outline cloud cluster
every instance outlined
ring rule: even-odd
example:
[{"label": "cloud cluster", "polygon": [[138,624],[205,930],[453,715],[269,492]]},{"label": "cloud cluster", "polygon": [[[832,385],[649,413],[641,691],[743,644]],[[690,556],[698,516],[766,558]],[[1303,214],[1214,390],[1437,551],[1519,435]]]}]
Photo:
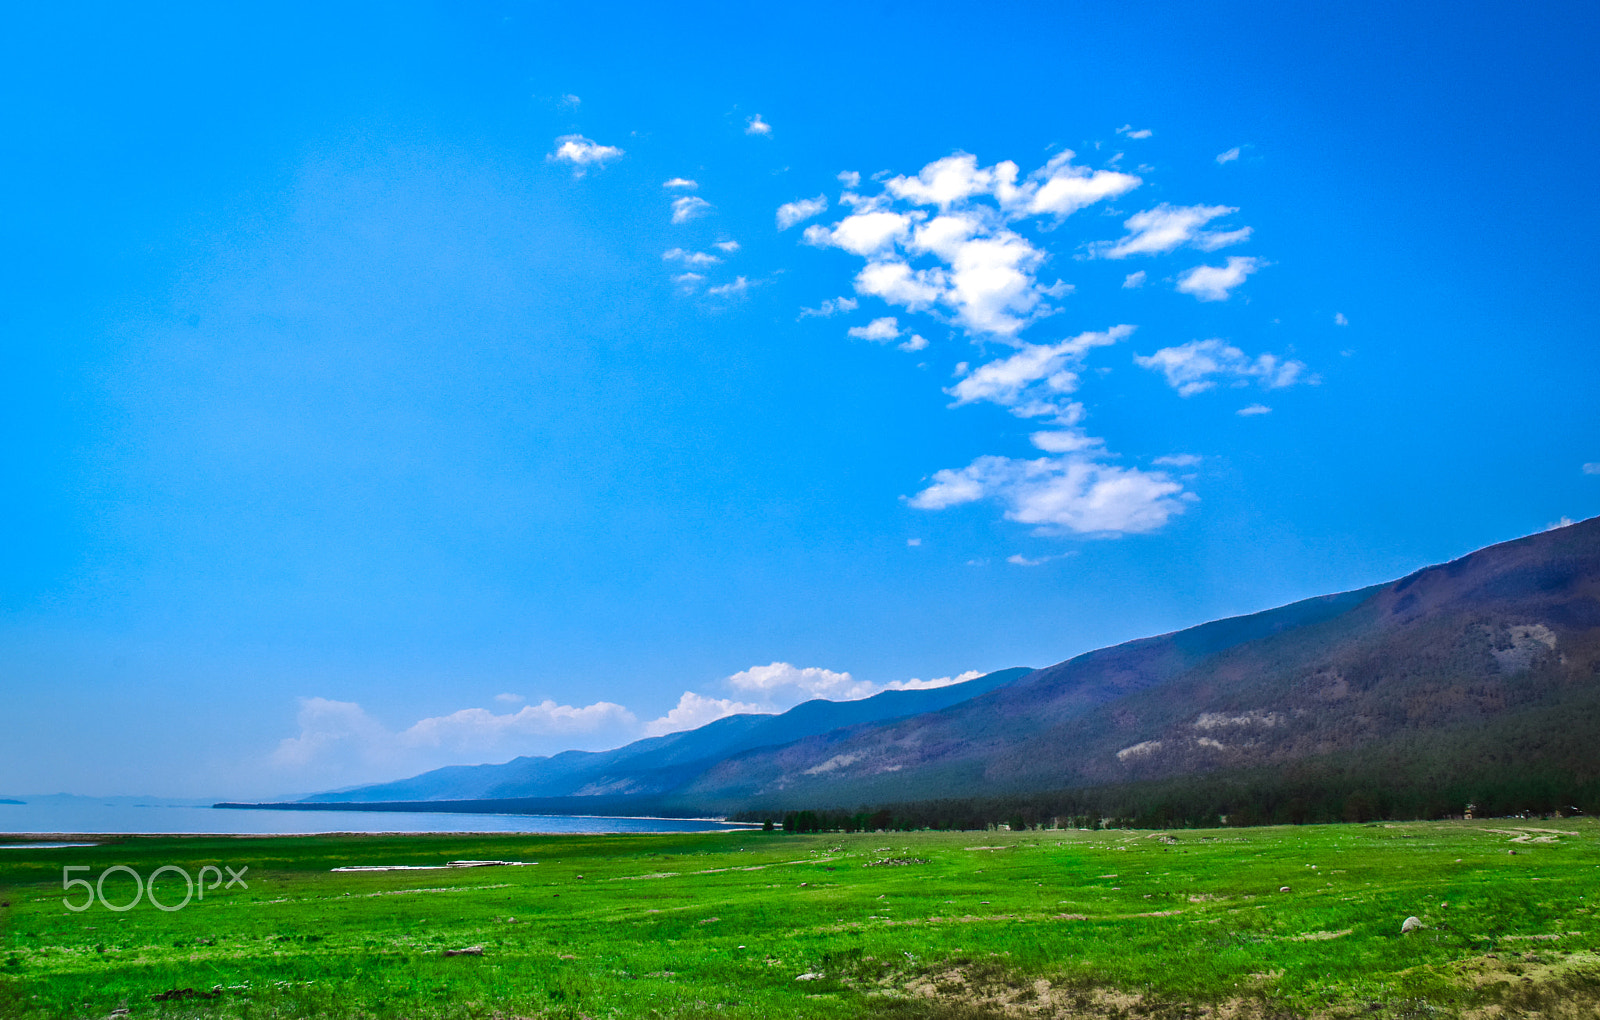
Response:
[{"label": "cloud cluster", "polygon": [[[808,226],[802,237],[807,244],[841,249],[867,260],[853,282],[858,295],[875,297],[913,313],[933,313],[977,336],[1013,339],[1024,327],[1053,310],[1050,301],[1071,291],[1065,283],[1045,284],[1037,278],[1047,254],[1012,227],[1018,221],[1032,219],[1054,223],[1085,207],[1126,193],[1140,185],[1139,177],[1109,169],[1092,170],[1072,163],[1073,153],[1064,151],[1024,178],[1011,160],[981,168],[974,155],[958,153],[926,165],[917,175],[891,177],[876,196],[848,190],[839,199],[852,212],[833,224]],[[846,178],[858,186],[858,174]]]},{"label": "cloud cluster", "polygon": [[1241,387],[1253,381],[1268,389],[1288,387],[1302,381],[1310,381],[1303,362],[1283,359],[1266,352],[1252,359],[1240,349],[1218,339],[1192,341],[1178,346],[1160,349],[1150,356],[1135,356],[1134,362],[1142,367],[1161,372],[1170,386],[1186,397],[1214,388],[1222,381]]},{"label": "cloud cluster", "polygon": [[[1120,464],[1104,442],[1084,429],[1087,409],[1078,395],[1092,351],[1126,340],[1135,328],[1128,324],[1047,340],[1028,339],[1075,288],[1045,275],[1053,256],[1045,245],[1074,213],[1128,196],[1144,183],[1140,177],[1109,165],[1097,169],[1077,164],[1071,151],[1062,151],[1026,176],[1012,160],[984,167],[973,154],[961,152],[933,161],[914,174],[874,176],[882,185],[873,193],[855,171],[840,172],[839,217],[809,225],[802,232],[803,244],[846,252],[862,260],[852,282],[858,299],[880,301],[900,314],[875,316],[846,330],[851,338],[887,343],[911,335],[900,347],[913,352],[929,344],[901,318],[924,316],[955,328],[980,347],[997,342],[1009,349],[976,365],[961,362],[946,392],[953,408],[986,403],[1046,426],[1029,437],[1042,457],[979,456],[965,467],[937,470],[907,502],[930,512],[986,499],[1002,505],[1006,518],[1033,526],[1040,534],[1108,536],[1157,530],[1196,498],[1160,468],[1185,465],[1157,463],[1152,471]],[[1163,202],[1121,218],[1123,237],[1081,245],[1078,258],[1117,260],[1167,256],[1182,250],[1208,252],[1248,242],[1253,229],[1228,222],[1239,210],[1233,206]],[[1276,388],[1307,380],[1305,364],[1264,354],[1254,358],[1215,339],[1161,349],[1138,363],[1161,372],[1185,396],[1225,383]],[[1266,262],[1250,256],[1229,256],[1222,265],[1193,265],[1170,278],[1177,291],[1207,302],[1224,301]],[[780,206],[776,219],[781,230],[826,212],[826,196]],[[836,298],[800,315],[830,315],[855,308]],[[1122,290],[1141,289],[1149,277],[1142,268],[1123,277]],[[1128,124],[1117,133],[1132,139],[1149,138],[1152,132]]]}]

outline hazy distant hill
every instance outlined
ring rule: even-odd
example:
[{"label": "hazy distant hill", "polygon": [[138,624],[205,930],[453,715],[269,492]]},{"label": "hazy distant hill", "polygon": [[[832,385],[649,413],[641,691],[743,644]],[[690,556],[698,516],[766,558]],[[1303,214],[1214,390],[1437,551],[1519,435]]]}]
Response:
[{"label": "hazy distant hill", "polygon": [[1580,788],[1600,796],[1600,518],[1491,547],[1397,581],[1101,649],[1037,671],[1011,670],[940,691],[892,693],[855,703],[811,702],[781,716],[741,716],[601,754],[566,754],[493,766],[439,770],[407,781],[314,799],[348,801],[539,798],[538,811],[577,810],[603,799],[609,812],[783,810],[1018,796],[1069,790],[1187,789],[1192,801],[1201,781],[1236,790],[1296,782],[1302,797],[1342,797],[1363,784],[1434,789],[1434,797],[1465,799],[1475,790],[1541,789],[1546,800]]},{"label": "hazy distant hill", "polygon": [[642,740],[607,752],[569,751],[549,757],[520,757],[504,764],[440,768],[402,781],[310,796],[306,803],[332,803],[576,797],[658,797],[671,792],[726,757],[750,749],[785,743],[849,726],[930,712],[986,693],[1031,673],[1028,668],[1011,668],[938,689],[887,692],[851,702],[810,701],[778,715],[739,715],[726,717],[696,729]]}]

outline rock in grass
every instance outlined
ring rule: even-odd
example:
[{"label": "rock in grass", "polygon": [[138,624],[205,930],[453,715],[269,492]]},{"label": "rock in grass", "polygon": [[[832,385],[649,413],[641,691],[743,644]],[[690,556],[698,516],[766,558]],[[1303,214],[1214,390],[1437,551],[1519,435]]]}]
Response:
[{"label": "rock in grass", "polygon": [[443,955],[447,957],[464,956],[482,956],[484,953],[484,947],[480,945],[459,949],[445,950]]},{"label": "rock in grass", "polygon": [[806,972],[797,976],[795,980],[800,981],[810,981],[822,979],[825,976],[819,972]]},{"label": "rock in grass", "polygon": [[1423,924],[1420,919],[1414,916],[1409,916],[1403,922],[1401,928],[1402,933],[1406,934],[1422,928]]}]

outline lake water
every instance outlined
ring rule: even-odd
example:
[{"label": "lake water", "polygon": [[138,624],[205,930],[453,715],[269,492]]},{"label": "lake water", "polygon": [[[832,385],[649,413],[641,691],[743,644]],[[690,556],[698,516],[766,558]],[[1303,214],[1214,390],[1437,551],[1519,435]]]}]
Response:
[{"label": "lake water", "polygon": [[213,809],[208,806],[151,801],[142,803],[126,798],[105,801],[75,797],[43,797],[20,804],[0,804],[0,833],[21,834],[121,833],[172,834],[297,834],[327,832],[471,832],[494,833],[657,833],[711,831],[747,828],[713,820],[413,812],[303,811],[235,809]]}]

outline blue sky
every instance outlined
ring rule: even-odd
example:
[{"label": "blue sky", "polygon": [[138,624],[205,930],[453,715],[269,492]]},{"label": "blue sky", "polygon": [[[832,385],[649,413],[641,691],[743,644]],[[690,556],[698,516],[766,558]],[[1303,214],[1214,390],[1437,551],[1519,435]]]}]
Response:
[{"label": "blue sky", "polygon": [[1600,510],[1596,257],[1595,13],[1584,5],[1351,5],[1313,13],[1264,4],[812,5],[791,11],[489,3],[12,11],[0,41],[4,395],[0,508],[9,542],[0,590],[1,791],[273,796],[571,747],[601,748],[753,706],[764,710],[1062,659],[1093,647],[1364,584]]}]

